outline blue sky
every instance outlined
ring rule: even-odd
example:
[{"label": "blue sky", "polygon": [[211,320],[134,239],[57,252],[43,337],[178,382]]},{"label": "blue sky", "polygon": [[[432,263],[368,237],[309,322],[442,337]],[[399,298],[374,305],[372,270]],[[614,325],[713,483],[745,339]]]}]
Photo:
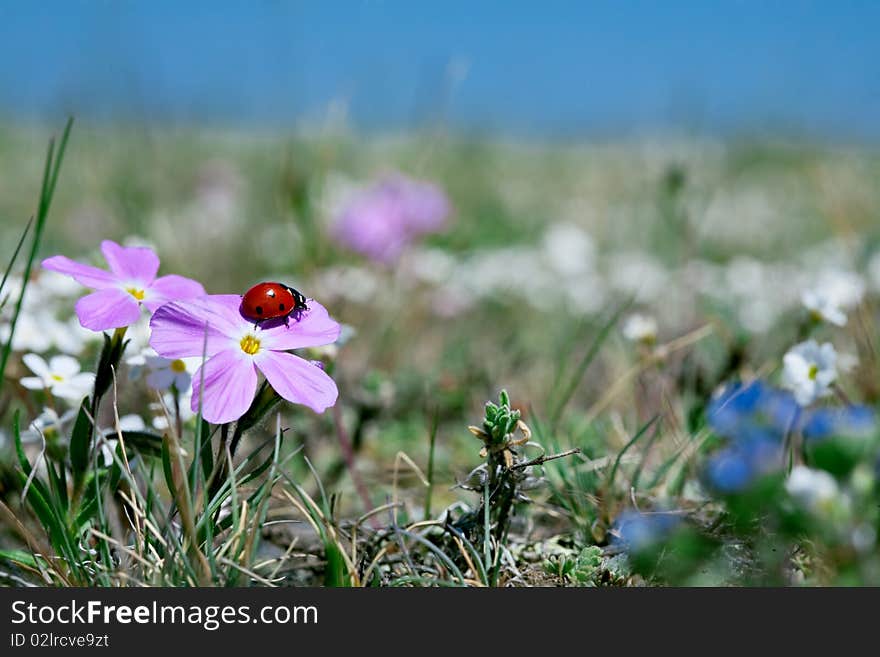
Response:
[{"label": "blue sky", "polygon": [[681,1],[677,2],[565,2],[556,0],[494,2],[355,0],[344,2],[224,2],[0,0],[0,114],[10,117],[53,117],[70,111],[89,119],[131,118],[252,125],[286,125],[322,116],[330,106],[345,108],[352,124],[365,129],[406,129],[439,119],[465,130],[548,136],[615,134],[681,128],[702,133],[781,130],[822,136],[875,139],[880,136],[880,2]]}]

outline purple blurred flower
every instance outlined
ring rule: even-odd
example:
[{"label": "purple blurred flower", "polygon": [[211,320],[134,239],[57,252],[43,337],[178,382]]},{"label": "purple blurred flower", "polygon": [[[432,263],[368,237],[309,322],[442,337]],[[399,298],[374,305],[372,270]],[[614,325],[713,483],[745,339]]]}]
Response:
[{"label": "purple blurred flower", "polygon": [[54,256],[42,261],[42,268],[70,276],[79,283],[96,291],[80,299],[76,304],[75,311],[83,327],[96,331],[126,327],[136,322],[140,315],[140,305],[145,306],[151,313],[169,301],[194,297],[206,294],[203,286],[196,281],[177,275],[156,276],[159,268],[159,259],[153,250],[145,247],[124,247],[112,241],[106,240],[101,243],[101,250],[109,266],[110,271],[79,263],[63,256]]},{"label": "purple blurred flower", "polygon": [[410,179],[400,174],[395,174],[360,192],[351,200],[336,220],[333,230],[335,238],[345,246],[383,264],[390,264],[397,260],[406,246],[419,237],[442,229],[451,210],[449,200],[441,189],[432,183]]},{"label": "purple blurred flower", "polygon": [[[292,354],[288,350],[324,345],[334,342],[339,335],[340,325],[331,318],[324,307],[312,300],[308,302],[309,310],[302,314],[301,319],[286,326],[282,322],[266,323],[257,328],[240,313],[241,297],[237,295],[210,295],[186,301],[178,301],[162,306],[151,318],[151,345],[159,355],[171,359],[201,356],[205,348],[207,361],[193,376],[192,411],[197,412],[201,398],[203,416],[207,421],[218,424],[234,421],[247,411],[256,394],[259,370],[279,395],[290,402],[305,405],[318,413],[335,404],[338,394],[336,384],[324,371],[307,360]],[[204,369],[204,395],[200,389],[203,376]]]}]

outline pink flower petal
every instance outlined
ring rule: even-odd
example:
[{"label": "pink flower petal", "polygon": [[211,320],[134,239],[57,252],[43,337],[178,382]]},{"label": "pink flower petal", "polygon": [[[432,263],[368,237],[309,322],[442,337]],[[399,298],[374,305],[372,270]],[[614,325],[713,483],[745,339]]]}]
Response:
[{"label": "pink flower petal", "polygon": [[224,295],[207,295],[202,298],[207,300],[215,310],[218,316],[224,318],[227,324],[234,327],[233,334],[238,335],[247,330],[253,328],[254,324],[242,316],[240,311],[241,301],[241,295],[233,294],[226,294]]},{"label": "pink flower petal", "polygon": [[292,316],[288,327],[282,323],[263,329],[258,336],[264,341],[266,348],[279,351],[331,344],[338,338],[341,328],[338,322],[332,319],[325,307],[313,300],[308,300],[307,304],[310,309],[303,313],[297,322]]},{"label": "pink flower petal", "polygon": [[205,336],[207,331],[207,349],[206,354],[209,358],[223,349],[237,348],[246,322],[238,313],[237,306],[235,311],[230,311],[230,303],[240,304],[240,297],[236,295],[208,295],[192,299],[167,303],[156,310],[150,322],[151,330],[150,345],[160,355],[167,358],[201,357],[205,346]]},{"label": "pink flower petal", "polygon": [[101,245],[101,250],[113,273],[124,282],[135,281],[147,286],[155,280],[159,266],[159,258],[152,249],[145,247],[124,247],[110,240],[104,240]]},{"label": "pink flower petal", "polygon": [[278,394],[288,401],[307,406],[317,413],[321,413],[329,407],[334,405],[338,396],[338,390],[334,380],[320,368],[306,360],[292,354],[281,352],[267,351],[260,354],[256,360],[257,366],[266,377],[269,383]]},{"label": "pink flower petal", "polygon": [[205,295],[204,287],[197,281],[178,275],[168,275],[156,278],[146,291],[146,295],[143,303],[152,313],[162,305],[172,301],[188,299]]},{"label": "pink flower petal", "polygon": [[119,281],[116,276],[109,272],[92,266],[79,263],[61,255],[45,259],[41,265],[45,269],[70,276],[79,283],[86,287],[99,290],[117,286]]},{"label": "pink flower petal", "polygon": [[[238,419],[246,412],[253,400],[257,386],[257,374],[252,360],[240,351],[229,349],[215,354],[193,376],[193,393],[191,401],[191,408],[194,413],[198,412],[200,399],[202,404],[202,415],[205,420],[214,424],[228,423]],[[203,368],[204,370],[204,396],[200,391]]]},{"label": "pink flower petal", "polygon": [[77,302],[75,308],[76,313],[82,326],[93,331],[101,331],[116,328],[126,327],[137,321],[140,315],[140,308],[139,304],[132,295],[118,288],[110,288],[97,291],[81,298]]}]

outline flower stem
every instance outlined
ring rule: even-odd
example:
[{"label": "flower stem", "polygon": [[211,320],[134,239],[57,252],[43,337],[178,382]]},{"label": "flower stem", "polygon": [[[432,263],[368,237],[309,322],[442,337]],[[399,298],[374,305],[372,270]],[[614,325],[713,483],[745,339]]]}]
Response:
[{"label": "flower stem", "polygon": [[[336,432],[342,454],[352,481],[364,507],[364,513],[368,514],[374,509],[366,487],[363,482],[356,468],[353,448],[347,432],[345,429],[339,403],[333,407],[333,415]],[[374,516],[369,519],[374,528],[378,526]]]},{"label": "flower stem", "polygon": [[[268,383],[264,382],[251,405],[242,417],[238,420],[229,445],[229,453],[234,457],[238,444],[245,433],[256,425],[283,400]],[[212,499],[221,488],[228,475],[228,460],[226,456],[226,443],[229,430],[229,424],[223,424],[221,431],[221,439],[215,463],[214,470],[208,480],[208,500]]]}]

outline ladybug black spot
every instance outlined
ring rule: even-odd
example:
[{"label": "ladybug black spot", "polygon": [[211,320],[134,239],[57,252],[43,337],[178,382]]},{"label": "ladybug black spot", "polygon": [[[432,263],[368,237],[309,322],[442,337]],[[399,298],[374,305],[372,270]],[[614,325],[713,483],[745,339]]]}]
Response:
[{"label": "ladybug black spot", "polygon": [[284,311],[285,309],[285,304],[281,303],[279,305],[279,309],[280,311]]},{"label": "ladybug black spot", "polygon": [[262,306],[256,306],[255,310],[258,315],[262,315],[263,314],[263,310]]}]

